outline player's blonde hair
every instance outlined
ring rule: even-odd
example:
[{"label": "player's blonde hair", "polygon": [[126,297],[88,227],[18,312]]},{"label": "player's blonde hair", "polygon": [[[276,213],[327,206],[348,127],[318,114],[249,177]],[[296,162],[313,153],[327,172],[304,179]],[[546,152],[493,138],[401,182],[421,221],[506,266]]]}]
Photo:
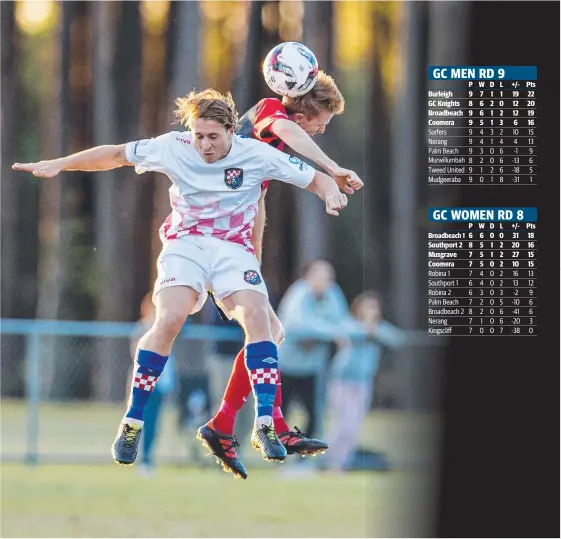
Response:
[{"label": "player's blonde hair", "polygon": [[207,89],[199,92],[193,91],[184,97],[177,98],[175,102],[178,108],[174,113],[181,124],[192,130],[193,123],[197,119],[215,120],[221,124],[227,129],[234,127],[237,123],[238,119],[238,114],[232,96],[230,92],[224,95],[213,89]]},{"label": "player's blonde hair", "polygon": [[294,98],[287,97],[283,97],[283,103],[289,114],[302,113],[308,118],[313,117],[324,111],[328,111],[336,115],[343,113],[344,109],[345,101],[333,78],[320,70],[318,73],[318,78],[312,90],[302,96]]}]

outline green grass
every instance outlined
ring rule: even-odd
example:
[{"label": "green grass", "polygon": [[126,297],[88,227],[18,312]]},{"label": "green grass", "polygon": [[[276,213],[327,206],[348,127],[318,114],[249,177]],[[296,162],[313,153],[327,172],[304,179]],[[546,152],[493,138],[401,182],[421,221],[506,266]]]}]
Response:
[{"label": "green grass", "polygon": [[[292,457],[282,466],[264,462],[256,451],[247,451],[243,457],[250,475],[247,481],[237,480],[225,473],[208,457],[209,468],[160,466],[153,477],[141,479],[134,468],[121,468],[110,463],[109,450],[124,406],[75,403],[69,404],[46,403],[41,406],[39,448],[41,454],[57,455],[63,464],[41,464],[34,468],[3,460],[1,471],[1,514],[0,531],[2,537],[381,537],[426,536],[432,487],[431,474],[426,470],[395,471],[387,473],[357,472],[339,475],[320,473],[310,476],[290,476],[286,474],[296,457]],[[360,445],[385,451],[393,462],[403,464],[426,460],[431,455],[436,423],[434,417],[396,412],[377,412],[368,417]],[[2,400],[0,409],[2,455],[21,457],[25,450],[26,416],[22,402]],[[170,409],[164,416],[157,456],[160,461],[187,457],[190,437],[177,432],[175,413]],[[76,455],[89,460],[90,464],[72,464]]]},{"label": "green grass", "polygon": [[1,474],[2,484],[1,533],[3,537],[361,537],[422,536],[423,519],[413,510],[412,481],[424,480],[422,476],[409,473],[374,474],[354,473],[343,475],[323,475],[288,479],[271,470],[253,470],[247,481],[236,480],[216,469],[199,470],[195,469],[161,468],[150,478],[140,478],[131,467],[101,466],[46,465],[33,469],[17,464],[3,464]]},{"label": "green grass", "polygon": [[[108,452],[124,410],[124,405],[75,402],[65,403],[49,403],[40,404],[39,450],[41,454],[55,454],[69,459],[78,455],[95,456],[100,463],[109,456]],[[437,418],[427,414],[392,411],[378,411],[369,414],[362,432],[360,444],[386,453],[397,465],[431,461],[434,457],[434,444],[437,438]],[[25,454],[27,420],[25,404],[21,401],[3,399],[0,403],[0,426],[2,455],[21,455]],[[167,409],[162,416],[161,433],[158,443],[157,456],[163,460],[189,457],[189,449],[193,436],[178,432],[175,409]],[[260,461],[258,454],[247,450],[247,459],[256,463]],[[297,411],[289,420],[289,424],[303,424]],[[240,440],[244,447],[248,446],[248,440]]]}]

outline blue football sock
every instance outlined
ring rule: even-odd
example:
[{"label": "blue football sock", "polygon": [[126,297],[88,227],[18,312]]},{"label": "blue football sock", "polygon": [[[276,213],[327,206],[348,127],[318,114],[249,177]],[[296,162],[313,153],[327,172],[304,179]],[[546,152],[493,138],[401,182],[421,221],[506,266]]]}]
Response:
[{"label": "blue football sock", "polygon": [[129,406],[124,416],[124,420],[131,419],[133,423],[142,424],[144,417],[144,410],[151,394],[163,370],[168,359],[168,356],[162,356],[152,351],[137,349],[137,354],[136,358],[132,384],[132,389],[129,402]]},{"label": "blue football sock", "polygon": [[267,341],[248,344],[245,348],[245,364],[248,371],[256,403],[256,416],[259,417],[267,416],[272,418],[274,401],[276,393],[276,388],[278,368],[278,358],[277,347],[273,342]]}]

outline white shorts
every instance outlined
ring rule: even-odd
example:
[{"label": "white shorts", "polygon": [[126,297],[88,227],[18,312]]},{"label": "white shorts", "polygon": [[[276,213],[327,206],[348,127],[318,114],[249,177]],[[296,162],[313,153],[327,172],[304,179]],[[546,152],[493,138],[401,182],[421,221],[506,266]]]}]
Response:
[{"label": "white shorts", "polygon": [[158,275],[154,288],[153,299],[162,288],[178,286],[189,286],[199,293],[199,298],[191,314],[198,312],[207,300],[209,290],[219,302],[239,290],[254,290],[268,297],[268,292],[261,275],[258,259],[241,245],[211,237],[185,235],[173,240],[165,241],[157,262]]}]

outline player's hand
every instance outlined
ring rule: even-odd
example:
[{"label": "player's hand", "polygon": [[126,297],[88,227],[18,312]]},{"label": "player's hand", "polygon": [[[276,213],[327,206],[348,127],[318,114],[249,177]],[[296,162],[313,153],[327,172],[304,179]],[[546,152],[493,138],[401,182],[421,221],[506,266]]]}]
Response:
[{"label": "player's hand", "polygon": [[338,192],[339,193],[328,194],[325,200],[326,213],[330,215],[338,216],[339,214],[338,210],[345,208],[347,204],[347,198],[345,194]]},{"label": "player's hand", "polygon": [[364,186],[363,182],[354,171],[337,166],[331,171],[331,175],[341,189],[346,193],[350,195]]},{"label": "player's hand", "polygon": [[38,177],[51,178],[59,174],[63,169],[62,162],[58,159],[54,160],[49,160],[32,163],[14,163],[11,169],[31,172]]}]

